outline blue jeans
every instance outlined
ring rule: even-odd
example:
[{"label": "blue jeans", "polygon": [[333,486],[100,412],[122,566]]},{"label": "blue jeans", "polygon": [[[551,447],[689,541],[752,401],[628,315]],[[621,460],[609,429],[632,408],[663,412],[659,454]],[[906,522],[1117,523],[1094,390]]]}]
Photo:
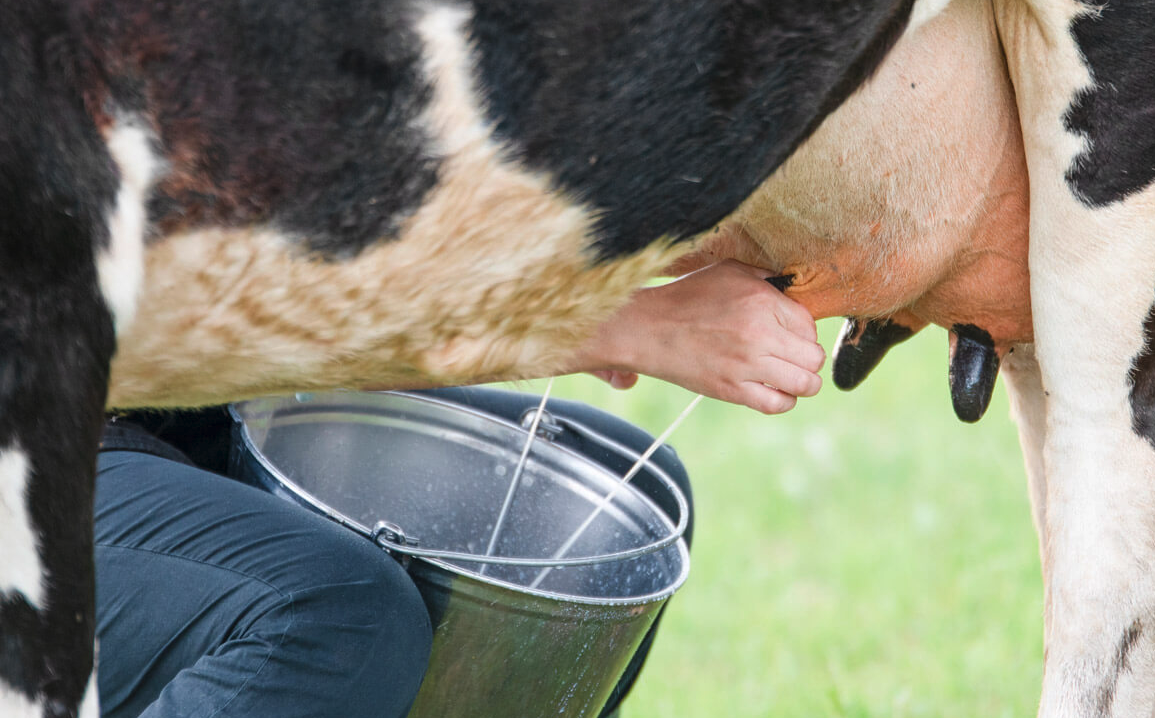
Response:
[{"label": "blue jeans", "polygon": [[[99,686],[105,718],[144,716],[320,718],[405,717],[423,676],[431,644],[429,617],[413,582],[399,565],[356,534],[290,503],[205,469],[224,470],[229,425],[222,411],[131,416],[147,427],[114,428],[99,459],[96,504],[97,613],[100,644]],[[554,401],[549,411],[578,421],[641,452],[651,440],[645,431],[580,403]],[[538,402],[535,396],[472,388],[437,391],[441,396],[513,419]],[[637,675],[655,633],[652,628],[605,710],[612,713]],[[685,472],[672,450],[665,446],[655,456],[659,465],[689,492]],[[570,436],[575,448],[624,472],[623,460]]]}]

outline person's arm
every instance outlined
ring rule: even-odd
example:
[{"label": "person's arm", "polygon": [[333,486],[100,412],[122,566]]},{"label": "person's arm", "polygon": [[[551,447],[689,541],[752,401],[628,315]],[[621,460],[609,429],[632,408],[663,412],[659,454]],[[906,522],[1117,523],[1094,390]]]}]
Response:
[{"label": "person's arm", "polygon": [[826,355],[817,341],[815,324],[808,311],[764,281],[771,273],[729,259],[699,270],[670,283],[637,291],[631,302],[598,329],[596,335],[581,348],[569,371],[594,373],[620,389],[634,385],[637,373],[659,378],[713,398],[746,406],[770,415],[793,409],[798,397],[814,396],[822,386],[818,374]]}]

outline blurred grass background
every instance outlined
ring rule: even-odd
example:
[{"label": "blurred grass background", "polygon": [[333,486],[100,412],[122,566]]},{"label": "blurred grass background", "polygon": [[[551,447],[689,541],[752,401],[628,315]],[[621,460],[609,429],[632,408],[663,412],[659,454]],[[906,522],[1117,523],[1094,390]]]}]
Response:
[{"label": "blurred grass background", "polygon": [[[834,387],[825,368],[823,391],[784,416],[769,417],[711,400],[705,401],[670,439],[691,472],[697,516],[690,580],[672,600],[646,670],[623,710],[624,718],[813,718],[817,716],[970,718],[1033,715],[1041,676],[1042,588],[1021,458],[1001,381],[985,419],[971,426],[955,419],[948,392],[946,333],[933,327],[894,349],[861,387],[847,394]],[[687,391],[645,378],[632,391],[616,392],[590,376],[559,379],[553,393],[605,408],[658,434],[693,397]],[[821,343],[830,351],[841,322],[820,322]],[[527,382],[517,388],[541,391],[545,382]]]}]

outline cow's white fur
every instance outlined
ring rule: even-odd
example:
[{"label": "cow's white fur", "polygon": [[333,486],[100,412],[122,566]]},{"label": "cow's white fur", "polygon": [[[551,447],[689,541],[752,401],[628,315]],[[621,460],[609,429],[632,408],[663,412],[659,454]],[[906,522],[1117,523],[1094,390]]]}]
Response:
[{"label": "cow's white fur", "polygon": [[434,85],[435,94],[429,110],[423,116],[422,123],[435,129],[438,149],[446,155],[458,154],[480,143],[495,151],[496,145],[492,138],[492,128],[482,115],[476,101],[474,83],[467,70],[473,65],[463,26],[470,20],[470,13],[462,7],[432,6],[417,23],[416,28],[425,46],[424,73]]},{"label": "cow's white fur", "polygon": [[30,701],[23,695],[6,689],[4,685],[0,682],[0,716],[7,718],[43,718],[43,708]]},{"label": "cow's white fur", "polygon": [[[90,675],[78,712],[78,718],[100,718],[100,708],[98,694],[97,670],[94,664],[93,672]],[[97,645],[97,654],[100,648]]]},{"label": "cow's white fur", "polygon": [[31,525],[27,508],[26,487],[29,476],[29,468],[26,455],[17,448],[0,449],[0,594],[18,592],[35,608],[41,607],[43,588],[41,562],[38,554],[36,534]]},{"label": "cow's white fur", "polygon": [[98,256],[97,265],[102,293],[115,321],[118,334],[130,323],[134,315],[143,277],[144,236],[146,219],[145,199],[158,167],[158,159],[151,145],[150,135],[139,120],[126,118],[117,122],[106,135],[108,149],[118,169],[121,182],[114,207],[108,218],[109,246]]},{"label": "cow's white fur", "polygon": [[[1048,718],[1091,715],[1150,716],[1155,710],[1155,480],[1155,451],[1132,430],[1128,373],[1143,344],[1142,322],[1155,297],[1151,289],[1155,276],[1155,223],[1155,190],[1104,208],[1090,208],[1079,202],[1063,176],[1087,143],[1086,138],[1068,132],[1062,119],[1074,95],[1092,81],[1070,31],[1071,20],[1089,10],[1079,2],[1027,3],[998,3],[999,19],[1020,107],[1031,187],[1030,269],[1037,356],[1046,422],[1041,456],[1028,457],[1028,467],[1041,461],[1046,473],[1045,486],[1032,490],[1041,531],[1046,592],[1045,674],[1039,715]],[[1137,628],[1138,636],[1129,645],[1126,636]],[[1037,448],[1023,442],[1028,454]],[[1102,310],[1109,295],[1110,311]]]}]

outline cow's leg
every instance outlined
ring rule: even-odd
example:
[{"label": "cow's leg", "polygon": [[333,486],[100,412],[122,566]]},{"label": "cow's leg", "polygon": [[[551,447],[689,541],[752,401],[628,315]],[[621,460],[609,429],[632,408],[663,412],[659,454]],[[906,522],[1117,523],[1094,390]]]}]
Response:
[{"label": "cow's leg", "polygon": [[94,580],[92,550],[92,506],[95,457],[106,393],[108,368],[114,344],[111,319],[97,285],[90,246],[71,271],[39,271],[20,261],[0,261],[0,715],[45,718],[98,715],[94,661]]},{"label": "cow's leg", "polygon": [[1047,412],[1043,464],[1046,474],[1043,557],[1046,594],[1045,671],[1040,710],[1041,716],[1150,716],[1155,710],[1155,452],[1151,438],[1136,429],[1132,373],[1145,348],[1144,321],[1155,297],[1155,193],[1150,186],[1155,127],[1151,122],[1150,55],[1155,30],[1149,18],[1133,16],[1145,3],[1106,2],[1094,9],[1076,2],[1009,0],[999,5],[999,19],[1022,118],[1031,192],[1030,265],[1036,348]]},{"label": "cow's leg", "polygon": [[0,94],[21,101],[0,103],[0,716],[50,718],[98,715],[94,669],[94,571],[92,549],[92,505],[96,455],[115,340],[114,323],[129,319],[139,281],[143,215],[141,199],[149,174],[146,134],[125,124],[100,133],[69,89],[58,86],[70,73],[21,53],[24,44],[0,42]]}]

